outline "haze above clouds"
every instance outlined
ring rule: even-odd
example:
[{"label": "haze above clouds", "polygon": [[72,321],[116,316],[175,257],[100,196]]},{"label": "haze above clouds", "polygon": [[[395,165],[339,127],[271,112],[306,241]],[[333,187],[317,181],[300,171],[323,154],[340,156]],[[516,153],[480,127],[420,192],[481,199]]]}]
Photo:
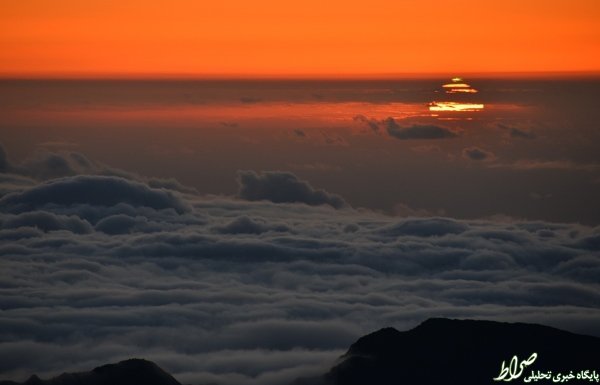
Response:
[{"label": "haze above clouds", "polygon": [[[341,196],[347,204],[392,214],[401,206],[415,213],[440,213],[454,218],[473,219],[500,216],[521,219],[581,223],[592,226],[600,224],[600,160],[596,144],[600,139],[600,131],[596,129],[600,116],[595,104],[600,90],[597,79],[466,79],[481,92],[471,96],[486,106],[483,111],[454,114],[431,114],[426,104],[442,96],[438,90],[447,79],[262,81],[209,80],[171,81],[51,81],[0,81],[0,138],[17,164],[43,163],[56,154],[82,153],[109,166],[152,178],[175,179],[203,194],[236,195],[239,170],[290,172],[328,192]],[[49,177],[68,167],[81,171],[86,165],[71,157],[67,165],[56,159],[52,167],[30,172],[33,177]]]}]

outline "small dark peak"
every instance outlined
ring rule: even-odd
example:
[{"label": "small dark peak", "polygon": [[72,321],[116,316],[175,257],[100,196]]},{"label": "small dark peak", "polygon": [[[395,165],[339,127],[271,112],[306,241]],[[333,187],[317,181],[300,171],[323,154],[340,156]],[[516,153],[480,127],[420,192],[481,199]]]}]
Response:
[{"label": "small dark peak", "polygon": [[421,323],[421,324],[416,327],[419,328],[436,328],[445,327],[449,325],[454,324],[459,320],[454,319],[442,318],[429,318]]},{"label": "small dark peak", "polygon": [[65,373],[51,379],[43,380],[33,374],[27,381],[21,384],[9,381],[0,381],[0,385],[134,385],[138,384],[149,385],[182,385],[169,374],[152,362],[141,359],[129,359],[118,363],[104,365],[87,372]]},{"label": "small dark peak", "polygon": [[109,364],[103,365],[99,367],[94,368],[92,371],[96,373],[104,373],[120,371],[142,371],[149,372],[156,371],[163,372],[155,363],[143,359],[133,358],[134,359],[129,359],[113,364]]},{"label": "small dark peak", "polygon": [[103,365],[94,369],[90,372],[95,384],[125,385],[135,383],[142,383],[146,385],[181,385],[172,376],[163,370],[153,362],[142,359],[130,359],[114,364]]},{"label": "small dark peak", "polygon": [[43,384],[43,382],[38,376],[34,374],[27,380],[25,381],[24,385],[39,385]]}]

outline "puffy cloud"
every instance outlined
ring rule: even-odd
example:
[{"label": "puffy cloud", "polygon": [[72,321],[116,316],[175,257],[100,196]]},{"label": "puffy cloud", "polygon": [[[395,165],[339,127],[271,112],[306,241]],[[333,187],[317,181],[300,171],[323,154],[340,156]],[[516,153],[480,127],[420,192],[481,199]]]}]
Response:
[{"label": "puffy cloud", "polygon": [[171,208],[180,213],[188,210],[187,205],[170,191],[159,189],[155,189],[141,183],[127,180],[119,177],[79,175],[71,178],[57,179],[40,185],[22,192],[8,194],[0,199],[0,205],[8,207],[10,211],[19,212],[26,211],[54,204],[59,205],[86,204],[98,206],[112,206],[122,203],[159,209]]},{"label": "puffy cloud", "polygon": [[477,147],[470,147],[463,149],[462,154],[465,159],[476,161],[489,161],[495,159],[495,155],[491,152],[481,148]]},{"label": "puffy cloud", "polygon": [[267,200],[277,203],[286,203],[293,202],[304,203],[310,205],[321,205],[326,204],[338,209],[347,206],[346,202],[338,195],[332,194],[320,189],[313,188],[307,181],[301,180],[295,175],[289,172],[271,171],[262,172],[260,174],[253,171],[238,171],[239,197],[252,201],[261,200]]},{"label": "puffy cloud", "polygon": [[80,174],[92,174],[107,173],[111,171],[109,168],[93,162],[89,160],[82,154],[75,152],[58,153],[50,152],[43,152],[35,154],[36,156],[28,159],[20,164],[14,164],[7,160],[8,164],[6,171],[17,174],[41,180],[45,180],[68,176],[72,176]]},{"label": "puffy cloud", "polygon": [[425,124],[423,125],[419,124],[415,124],[408,126],[400,126],[393,117],[389,117],[383,121],[387,133],[391,136],[397,139],[405,140],[416,139],[444,139],[457,137],[457,134],[446,128],[440,126]]},{"label": "puffy cloud", "polygon": [[280,384],[324,371],[359,336],[385,326],[407,329],[432,316],[536,322],[600,336],[600,289],[597,278],[600,271],[600,229],[573,224],[483,220],[468,221],[442,217],[400,218],[346,207],[337,211],[326,205],[344,206],[341,198],[314,188],[291,173],[242,171],[239,176],[241,199],[180,194],[177,186],[152,187],[150,183],[111,176],[75,176],[43,182],[16,183],[10,177],[0,180],[7,193],[0,203],[0,254],[3,258],[0,273],[0,370],[3,378],[23,380],[33,373],[46,377],[65,371],[76,371],[132,357],[142,357],[156,362],[183,383],[242,384]]},{"label": "puffy cloud", "polygon": [[441,139],[458,137],[458,135],[450,129],[433,124],[413,123],[406,125],[399,125],[397,121],[392,117],[380,120],[369,118],[363,115],[355,115],[353,120],[369,128],[369,131],[379,134],[382,128],[385,129],[388,135],[397,139],[403,140],[422,139]]},{"label": "puffy cloud", "polygon": [[7,229],[23,227],[33,227],[45,231],[51,231],[66,230],[80,234],[88,233],[92,232],[92,228],[89,222],[76,216],[72,216],[58,215],[53,213],[41,211],[31,211],[29,212],[25,212],[18,215],[4,215],[0,224],[2,227]]},{"label": "puffy cloud", "polygon": [[47,180],[70,176],[83,175],[98,175],[119,177],[148,184],[151,187],[168,189],[186,193],[198,193],[195,189],[181,184],[176,179],[147,178],[122,170],[113,168],[89,159],[82,154],[75,152],[68,152],[60,153],[46,152],[38,153],[35,157],[28,159],[20,164],[13,163],[9,160],[5,151],[0,143],[0,178],[11,178],[14,180]]}]

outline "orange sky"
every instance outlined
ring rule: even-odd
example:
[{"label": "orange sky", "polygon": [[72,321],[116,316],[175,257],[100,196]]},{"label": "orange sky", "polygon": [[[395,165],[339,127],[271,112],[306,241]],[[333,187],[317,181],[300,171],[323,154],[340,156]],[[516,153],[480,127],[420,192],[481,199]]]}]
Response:
[{"label": "orange sky", "polygon": [[527,72],[548,71],[600,71],[600,0],[523,0],[481,1],[459,0],[446,1],[426,0],[210,0],[0,0],[0,73],[5,76],[96,75],[272,75],[374,75],[416,73]]}]

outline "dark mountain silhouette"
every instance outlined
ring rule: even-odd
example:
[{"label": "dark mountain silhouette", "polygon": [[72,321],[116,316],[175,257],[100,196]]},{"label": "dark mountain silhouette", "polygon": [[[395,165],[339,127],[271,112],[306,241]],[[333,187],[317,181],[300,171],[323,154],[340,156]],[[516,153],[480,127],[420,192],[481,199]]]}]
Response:
[{"label": "dark mountain silhouette", "polygon": [[[550,327],[532,324],[468,320],[429,319],[412,330],[401,332],[393,328],[385,328],[357,340],[330,371],[320,377],[299,379],[292,385],[391,385],[478,384],[500,384],[492,379],[500,375],[502,362],[508,367],[513,356],[517,356],[519,364],[537,352],[537,357],[529,366],[525,367],[520,377],[509,382],[520,383],[534,371],[570,374],[571,370],[575,376],[581,370],[595,370],[600,375],[600,338],[575,334]],[[552,379],[545,379],[534,382],[552,384]],[[572,383],[586,383],[590,382],[573,379]]]},{"label": "dark mountain silhouette", "polygon": [[[110,364],[98,367],[88,372],[74,373],[64,373],[58,376],[48,380],[42,380],[38,377],[34,375],[21,385],[182,385],[169,374],[152,362],[140,359],[130,359],[114,364]],[[19,383],[8,381],[1,381],[0,385],[20,385]]]}]

